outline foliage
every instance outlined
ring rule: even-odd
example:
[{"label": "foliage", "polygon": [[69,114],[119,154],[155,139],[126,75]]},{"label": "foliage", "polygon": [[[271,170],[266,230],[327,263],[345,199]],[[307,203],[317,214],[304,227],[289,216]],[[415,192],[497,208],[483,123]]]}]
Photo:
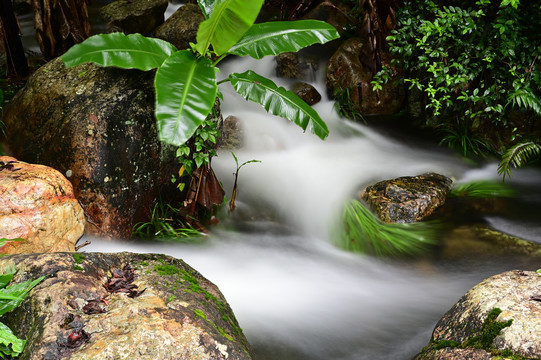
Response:
[{"label": "foliage", "polygon": [[504,184],[500,182],[496,182],[487,180],[481,181],[475,181],[459,185],[451,190],[448,196],[459,197],[488,198],[501,197],[511,197],[515,194],[514,190],[510,188]]},{"label": "foliage", "polygon": [[201,236],[202,233],[186,224],[184,224],[179,220],[179,215],[180,209],[174,207],[170,204],[165,204],[160,200],[155,205],[151,215],[151,219],[147,222],[143,222],[135,224],[133,230],[133,235],[140,238],[149,238],[166,239],[179,241],[190,238]]},{"label": "foliage", "polygon": [[[219,95],[218,85],[229,81],[242,96],[263,106],[271,113],[291,120],[304,130],[308,128],[323,140],[328,134],[327,126],[317,113],[295,94],[277,86],[271,81],[251,71],[240,74],[234,73],[218,83],[216,77],[219,70],[216,65],[228,54],[243,56],[248,55],[258,59],[264,56],[297,50],[316,43],[324,43],[340,36],[334,27],[324,22],[313,20],[254,24],[264,0],[247,1],[241,0],[199,0],[200,7],[206,19],[200,25],[196,36],[197,42],[188,49],[179,51],[172,45],[162,40],[142,36],[138,34],[126,35],[119,33],[96,35],[73,47],[61,57],[67,66],[74,66],[87,62],[93,62],[103,66],[115,66],[123,68],[134,68],[142,70],[157,69],[154,84],[156,95],[155,113],[160,140],[180,147],[176,155],[183,163],[179,176],[185,171],[192,176],[185,205],[189,210],[188,218],[193,219],[196,227],[203,228],[197,218],[197,207],[212,216],[213,206],[223,202],[223,190],[210,166],[210,160],[214,154],[213,149],[217,135],[206,120],[217,102]],[[191,143],[186,142],[195,135]]]},{"label": "foliage", "polygon": [[346,118],[354,120],[361,120],[364,122],[366,122],[360,110],[359,106],[352,102],[350,95],[350,88],[336,89],[333,97],[336,101],[335,108],[339,115]]},{"label": "foliage", "polygon": [[[204,121],[214,105],[218,92],[216,76],[218,62],[227,54],[249,55],[257,59],[267,55],[274,55],[282,52],[293,51],[315,43],[323,43],[338,37],[338,33],[331,25],[315,20],[254,24],[263,1],[222,0],[218,1],[200,1],[199,4],[207,19],[201,23],[197,35],[197,43],[189,50],[177,51],[174,46],[158,39],[147,38],[137,34],[128,36],[118,33],[96,35],[73,47],[62,58],[68,67],[91,61],[101,65],[146,70],[157,68],[155,80],[156,100],[156,115],[161,140],[179,146],[184,144]],[[252,72],[241,74],[232,74],[222,82],[228,81],[234,84],[236,90],[247,98],[264,106],[274,114],[292,120],[304,129],[308,127],[322,139],[328,135],[327,127],[321,118],[294,94],[279,88],[261,85],[270,81]],[[214,63],[211,59],[214,55],[219,57]]]},{"label": "foliage", "polygon": [[[488,144],[480,143],[474,136],[475,129],[482,135],[484,126],[499,130],[514,126],[508,116],[511,110],[530,111],[541,117],[541,69],[537,60],[541,51],[541,35],[538,30],[541,25],[541,11],[539,3],[514,0],[497,1],[493,0],[456,0],[445,2],[413,0],[404,3],[397,13],[397,27],[388,38],[390,50],[396,58],[393,63],[404,70],[403,81],[413,89],[422,93],[426,102],[427,122],[448,130],[444,142],[457,147],[466,155],[487,152]],[[387,80],[383,77],[390,74],[390,68],[384,68],[376,77],[374,84],[375,89]],[[494,150],[498,152],[499,144],[490,144]],[[504,144],[515,139],[502,139]]]},{"label": "foliage", "polygon": [[253,159],[254,160],[250,160],[243,162],[239,167],[239,163],[237,158],[235,154],[233,152],[232,155],[235,161],[236,165],[236,170],[234,174],[235,180],[230,202],[230,211],[233,211],[235,208],[235,202],[237,193],[238,181],[238,177],[240,169],[245,165],[252,163],[257,163],[261,162],[261,161]]},{"label": "foliage", "polygon": [[[16,272],[15,266],[8,266],[5,273],[0,275],[0,316],[18,307],[30,291],[44,279],[44,277],[15,284],[9,284]],[[5,356],[12,357],[16,357],[23,351],[26,341],[18,338],[14,335],[10,328],[0,322],[0,357],[4,358]]]},{"label": "foliage", "polygon": [[[178,177],[179,182],[185,171],[188,175],[192,176],[194,170],[202,166],[209,166],[211,158],[216,155],[215,147],[220,134],[218,127],[218,120],[212,117],[205,120],[192,136],[189,141],[183,144],[177,148],[176,155],[178,162],[182,165],[178,174],[179,178]],[[178,187],[181,192],[184,188],[185,184],[180,182]],[[174,184],[177,180],[176,176],[172,175],[172,181]]]},{"label": "foliage", "polygon": [[365,206],[360,202],[356,200],[351,200],[345,205],[342,217],[343,228],[341,233],[337,240],[338,245],[346,250],[382,256],[395,256],[414,255],[426,250],[427,246],[435,244],[439,227],[434,223],[425,222],[409,223],[399,223],[385,224]]},{"label": "foliage", "polygon": [[534,158],[538,158],[541,154],[541,144],[533,142],[526,142],[524,143],[520,143],[508,149],[504,154],[500,163],[498,167],[498,174],[502,175],[502,176],[505,181],[505,176],[512,176],[511,165],[517,168],[521,167],[528,162]]}]

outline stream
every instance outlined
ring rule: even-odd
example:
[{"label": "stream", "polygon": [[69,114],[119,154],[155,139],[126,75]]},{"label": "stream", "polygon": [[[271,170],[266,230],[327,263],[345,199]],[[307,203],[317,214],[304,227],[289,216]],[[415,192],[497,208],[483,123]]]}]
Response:
[{"label": "stream", "polygon": [[[464,260],[422,259],[409,261],[377,258],[344,252],[333,244],[332,233],[344,203],[366,185],[389,178],[435,172],[451,177],[457,183],[483,179],[499,180],[496,161],[478,166],[471,165],[443,148],[418,144],[412,139],[347,121],[339,117],[332,102],[327,99],[323,73],[316,73],[309,82],[324,96],[314,107],[330,127],[330,135],[325,142],[283,119],[269,115],[258,105],[245,101],[226,84],[219,87],[224,96],[222,108],[224,119],[229,113],[239,118],[245,139],[244,149],[234,151],[240,163],[250,160],[262,161],[245,165],[240,171],[236,210],[229,215],[224,209],[220,223],[204,241],[195,243],[125,241],[86,237],[92,242],[82,252],[113,252],[124,251],[167,254],[184,260],[218,286],[229,303],[254,350],[256,360],[410,360],[427,344],[436,322],[470,288],[486,277],[511,269],[534,270],[541,266],[523,259],[482,257]],[[541,223],[539,219],[541,204],[541,171],[533,169],[516,170],[508,183],[520,192],[511,203],[511,216],[485,218],[494,229],[541,243]],[[275,62],[270,56],[261,60],[235,59],[222,63],[222,76],[251,69],[287,88],[291,81],[274,77]],[[220,151],[211,164],[230,198],[236,164],[230,151]],[[30,34],[31,17],[20,22]]]},{"label": "stream", "polygon": [[[412,145],[410,139],[399,140],[363,125],[352,123],[340,118],[325,94],[323,74],[316,74],[311,82],[325,98],[314,106],[330,128],[330,137],[324,141],[283,119],[269,115],[256,104],[245,101],[228,86],[220,86],[224,96],[222,108],[224,118],[231,113],[239,118],[245,139],[244,149],[234,151],[240,162],[257,159],[262,162],[248,164],[240,170],[237,209],[231,214],[222,214],[220,223],[202,244],[123,242],[111,242],[95,238],[83,251],[123,251],[164,253],[184,260],[218,285],[233,309],[249,341],[254,348],[257,360],[347,360],[410,359],[428,343],[435,323],[467,290],[483,279],[500,272],[517,268],[535,270],[537,265],[506,259],[478,258],[474,260],[406,261],[374,258],[342,251],[332,243],[332,230],[345,201],[365,186],[380,180],[432,171],[452,177],[456,183],[484,179],[499,180],[496,162],[477,167],[469,165],[443,148]],[[541,228],[537,216],[541,199],[539,170],[526,169],[515,172],[510,185],[523,190],[515,199],[516,209],[525,209],[514,218],[486,218],[493,228],[541,242]],[[259,60],[235,59],[221,66],[222,76],[251,69],[285,87],[290,81],[273,77],[275,65],[272,57]],[[233,186],[235,163],[230,151],[221,151],[213,161],[213,167],[229,197]]]}]

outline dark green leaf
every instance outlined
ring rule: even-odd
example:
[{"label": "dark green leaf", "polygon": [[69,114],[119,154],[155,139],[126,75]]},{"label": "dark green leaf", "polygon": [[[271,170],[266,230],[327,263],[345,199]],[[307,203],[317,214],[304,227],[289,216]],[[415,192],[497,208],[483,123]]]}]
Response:
[{"label": "dark green leaf", "polygon": [[209,113],[214,105],[217,91],[215,68],[209,59],[204,57],[198,58],[190,51],[184,50],[176,53],[169,57],[158,70],[155,78],[156,100],[156,116],[158,123],[160,140],[175,145],[180,146],[190,138]]},{"label": "dark green leaf", "polygon": [[278,87],[274,82],[250,70],[242,74],[234,73],[229,76],[229,80],[237,92],[247,99],[260,104],[271,114],[283,117],[292,121],[298,125],[304,130],[309,126],[311,131],[322,139],[326,138],[329,132],[325,123],[319,116],[315,110],[298,97],[298,96],[282,87]]},{"label": "dark green leaf", "polygon": [[285,52],[294,52],[316,43],[324,43],[339,37],[338,33],[334,27],[324,22],[315,20],[301,20],[297,21],[271,22],[258,24],[254,24],[238,42],[229,49],[229,53],[241,56],[248,55],[256,59],[260,59],[268,55],[276,55]]},{"label": "dark green leaf", "polygon": [[70,48],[61,58],[65,63],[67,67],[71,67],[88,62],[93,62],[103,66],[114,66],[122,68],[134,68],[142,70],[148,70],[159,67],[170,55],[177,51],[173,45],[163,40],[145,37],[139,34],[124,35],[123,33],[112,33],[95,35],[85,40],[85,41]]},{"label": "dark green leaf", "polygon": [[1,274],[0,277],[0,289],[4,288],[9,283],[16,272],[16,271],[15,267],[11,264],[10,263],[4,271],[4,274]]},{"label": "dark green leaf", "polygon": [[23,351],[26,341],[18,338],[14,335],[11,329],[4,324],[0,322],[0,345],[2,345],[2,352],[6,355],[13,357],[17,357]]},{"label": "dark green leaf", "polygon": [[41,277],[37,279],[32,281],[29,280],[25,282],[10,285],[0,291],[5,297],[12,297],[18,300],[8,299],[0,299],[0,316],[12,310],[18,306],[26,296],[30,290],[42,281],[45,277]]}]

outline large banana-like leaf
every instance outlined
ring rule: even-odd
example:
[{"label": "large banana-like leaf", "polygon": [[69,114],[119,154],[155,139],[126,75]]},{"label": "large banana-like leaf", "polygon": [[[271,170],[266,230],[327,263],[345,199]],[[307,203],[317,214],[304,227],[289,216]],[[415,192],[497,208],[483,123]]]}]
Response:
[{"label": "large banana-like leaf", "polygon": [[126,35],[122,33],[112,33],[95,35],[85,40],[85,41],[70,48],[61,58],[65,63],[67,67],[72,67],[84,63],[93,62],[103,66],[114,66],[122,68],[134,68],[142,70],[148,70],[159,67],[170,55],[177,51],[173,45],[163,40],[145,37],[139,34],[134,34]]},{"label": "large banana-like leaf", "polygon": [[237,92],[247,99],[260,104],[271,114],[283,117],[292,121],[298,125],[304,130],[309,126],[311,131],[322,139],[326,138],[329,132],[327,126],[314,109],[307,104],[295,94],[287,90],[282,87],[278,87],[274,82],[250,70],[241,74],[237,73],[230,74],[228,79],[231,83]]},{"label": "large banana-like leaf", "polygon": [[323,21],[311,20],[300,20],[298,21],[268,22],[253,25],[236,44],[231,47],[228,52],[235,55],[243,56],[248,55],[256,59],[260,59],[268,55],[276,55],[285,52],[295,52],[303,48],[316,43],[325,43],[339,37],[337,30],[331,25]]},{"label": "large banana-like leaf", "polygon": [[263,4],[264,0],[222,0],[216,3],[209,18],[201,23],[197,35],[197,39],[196,50],[203,55],[211,44],[215,53],[219,56],[225,53],[248,31],[255,21]]},{"label": "large banana-like leaf", "polygon": [[198,0],[198,4],[201,9],[205,19],[208,19],[210,16],[212,12],[214,6],[217,1],[215,0]]},{"label": "large banana-like leaf", "polygon": [[160,140],[174,145],[179,146],[186,142],[205,119],[214,105],[218,87],[216,81],[215,68],[209,59],[204,57],[197,58],[190,50],[183,50],[176,53],[169,57],[159,68],[155,76],[156,106],[155,114],[158,122],[159,136]]}]

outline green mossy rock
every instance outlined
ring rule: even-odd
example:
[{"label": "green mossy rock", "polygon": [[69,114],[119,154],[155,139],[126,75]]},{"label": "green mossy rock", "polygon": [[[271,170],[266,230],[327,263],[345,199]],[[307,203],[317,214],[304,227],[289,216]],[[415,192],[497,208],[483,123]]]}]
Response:
[{"label": "green mossy rock", "polygon": [[[0,258],[0,270],[11,264],[16,264],[17,273],[12,281],[18,282],[43,276],[48,277],[32,290],[20,307],[0,319],[11,328],[17,336],[29,339],[19,360],[53,360],[68,359],[72,360],[125,359],[153,360],[162,359],[209,360],[238,360],[251,359],[251,349],[228,304],[218,288],[183,261],[165,255],[121,253],[108,254],[98,253],[56,253],[52,254],[14,255]],[[105,287],[113,273],[116,277],[126,264],[130,265],[135,275],[134,290],[143,293],[132,298],[126,293],[108,293]]]}]

